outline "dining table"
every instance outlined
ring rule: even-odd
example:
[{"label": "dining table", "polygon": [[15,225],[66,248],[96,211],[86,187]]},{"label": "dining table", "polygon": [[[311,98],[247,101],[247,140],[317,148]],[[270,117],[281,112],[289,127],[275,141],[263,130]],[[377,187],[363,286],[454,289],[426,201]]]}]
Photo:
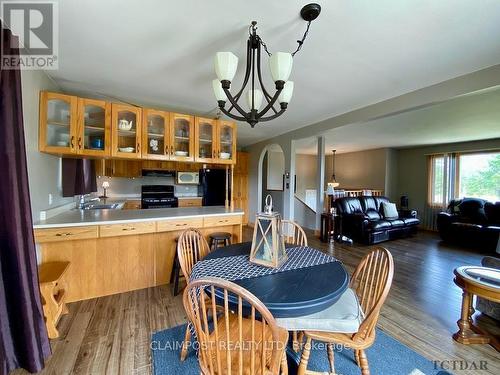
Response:
[{"label": "dining table", "polygon": [[[323,310],[334,304],[348,288],[349,282],[349,275],[344,266],[338,259],[317,249],[307,246],[286,245],[287,259],[279,268],[270,268],[250,262],[251,241],[218,248],[210,253],[194,265],[190,279],[191,281],[207,277],[217,277],[231,281],[253,293],[268,309],[275,318],[286,318],[306,316]],[[286,355],[297,365],[301,358],[290,347]],[[229,295],[229,304],[236,307],[238,303],[237,297]],[[222,299],[222,295],[218,296],[216,291],[216,299]]]}]

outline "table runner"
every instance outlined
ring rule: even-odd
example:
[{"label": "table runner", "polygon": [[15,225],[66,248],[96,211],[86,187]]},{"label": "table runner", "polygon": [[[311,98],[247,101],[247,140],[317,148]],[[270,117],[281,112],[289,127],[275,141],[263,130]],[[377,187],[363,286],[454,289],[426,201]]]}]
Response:
[{"label": "table runner", "polygon": [[306,246],[286,248],[288,258],[278,269],[270,268],[249,262],[249,255],[230,256],[224,257],[214,258],[197,262],[194,266],[191,274],[190,281],[206,277],[219,277],[231,281],[264,276],[292,270],[314,266],[328,263],[337,262],[338,260],[332,256],[323,253],[313,248]]}]

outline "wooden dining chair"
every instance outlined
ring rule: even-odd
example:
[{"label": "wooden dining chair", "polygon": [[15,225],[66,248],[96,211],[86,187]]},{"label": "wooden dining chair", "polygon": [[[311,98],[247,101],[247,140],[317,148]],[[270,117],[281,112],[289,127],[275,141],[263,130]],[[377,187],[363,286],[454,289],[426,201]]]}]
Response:
[{"label": "wooden dining chair", "polygon": [[[308,242],[307,237],[302,227],[295,222],[290,220],[281,220],[281,233],[284,235],[285,243],[300,246],[308,246]],[[292,342],[294,350],[297,351],[299,350],[299,333],[296,331],[292,331]]]},{"label": "wooden dining chair", "polygon": [[291,244],[299,246],[308,246],[307,236],[302,228],[296,222],[288,220],[281,220],[281,230],[285,240],[285,243]]},{"label": "wooden dining chair", "polygon": [[[182,232],[178,240],[177,249],[177,253],[180,267],[187,282],[188,282],[193,268],[196,263],[197,262],[202,259],[209,253],[210,249],[207,241],[198,229],[188,228]],[[188,344],[190,341],[191,333],[188,327],[185,333],[185,337],[181,351],[180,360],[184,361],[187,355],[188,349]]]},{"label": "wooden dining chair", "polygon": [[190,320],[194,326],[199,347],[198,357],[201,373],[205,375],[240,374],[252,375],[257,374],[267,375],[276,374],[287,374],[286,349],[288,338],[288,332],[284,329],[277,326],[275,319],[263,303],[249,291],[229,281],[213,277],[207,277],[190,282],[184,292],[183,303]]},{"label": "wooden dining chair", "polygon": [[345,333],[310,331],[304,331],[306,341],[304,345],[298,371],[299,375],[316,373],[307,369],[312,340],[321,341],[327,343],[327,350],[331,373],[335,373],[334,366],[334,359],[333,344],[340,344],[354,350],[357,364],[361,369],[361,375],[370,375],[368,361],[364,350],[372,345],[375,339],[376,326],[381,308],[389,292],[392,282],[394,271],[394,264],[392,255],[388,250],[382,247],[377,247],[363,258],[353,274],[350,283],[350,288],[354,290],[358,298],[359,304],[365,315],[357,333]]}]

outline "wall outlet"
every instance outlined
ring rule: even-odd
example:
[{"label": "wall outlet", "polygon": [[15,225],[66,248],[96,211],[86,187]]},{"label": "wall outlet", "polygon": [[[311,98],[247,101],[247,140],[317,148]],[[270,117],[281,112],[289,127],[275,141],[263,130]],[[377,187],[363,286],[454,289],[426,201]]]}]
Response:
[{"label": "wall outlet", "polygon": [[48,197],[48,204],[51,205],[52,205],[53,201],[53,196],[50,192],[49,194]]}]

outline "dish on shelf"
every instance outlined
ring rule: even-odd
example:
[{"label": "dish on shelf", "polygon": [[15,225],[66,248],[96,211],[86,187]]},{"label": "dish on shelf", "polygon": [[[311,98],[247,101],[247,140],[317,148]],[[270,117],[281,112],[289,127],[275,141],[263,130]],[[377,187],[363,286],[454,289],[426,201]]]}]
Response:
[{"label": "dish on shelf", "polygon": [[135,148],[133,147],[120,147],[119,150],[121,152],[127,153],[131,153],[135,151]]},{"label": "dish on shelf", "polygon": [[175,154],[177,156],[188,156],[188,152],[186,151],[175,151],[174,155]]},{"label": "dish on shelf", "polygon": [[65,141],[58,141],[56,142],[57,146],[66,147],[69,145],[69,142]]},{"label": "dish on shelf", "polygon": [[229,159],[231,155],[229,154],[231,153],[224,152],[220,152],[220,159]]}]

